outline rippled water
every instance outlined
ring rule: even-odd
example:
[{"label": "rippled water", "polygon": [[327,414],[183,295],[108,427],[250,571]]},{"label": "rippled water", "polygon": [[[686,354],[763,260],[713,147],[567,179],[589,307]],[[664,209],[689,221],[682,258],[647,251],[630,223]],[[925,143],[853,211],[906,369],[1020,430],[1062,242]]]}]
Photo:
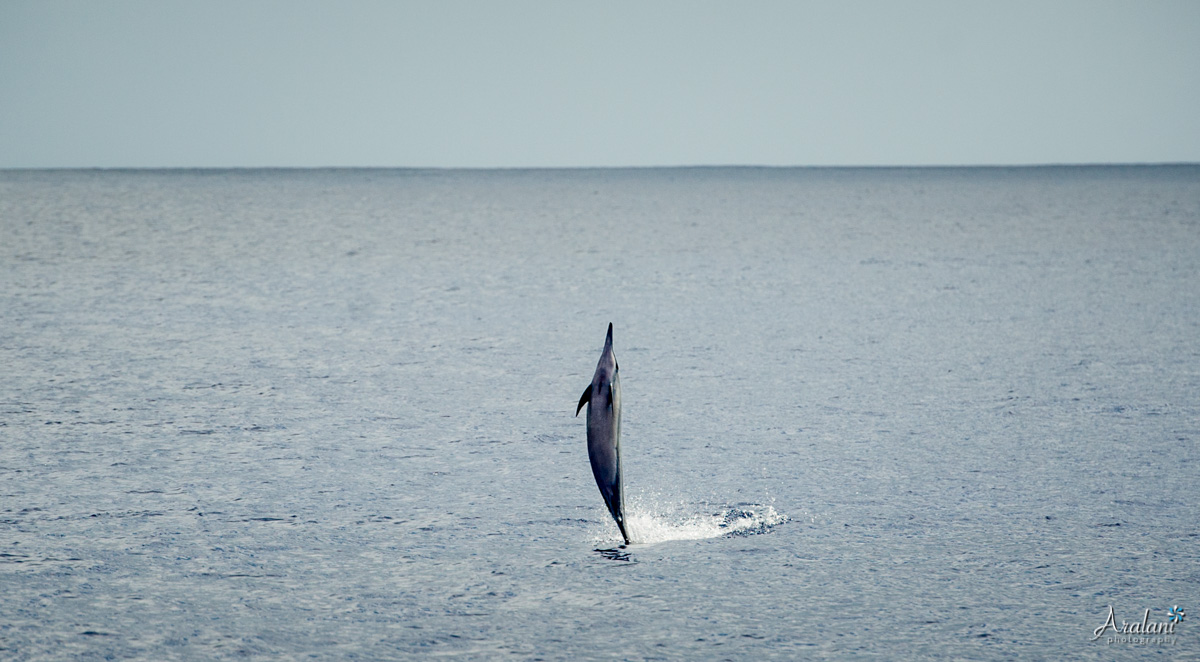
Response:
[{"label": "rippled water", "polygon": [[[836,658],[1102,659],[1200,654],[1200,507],[1200,167],[995,169],[695,169],[564,171],[288,171],[0,172],[0,658],[21,659],[406,658],[439,654],[475,658],[763,659]],[[624,480],[634,544],[624,547],[592,481],[576,400],[592,373],[610,321],[622,371]],[[1165,620],[1172,605],[1186,611],[1171,641],[1134,644],[1091,639],[1112,605],[1118,621]]]}]

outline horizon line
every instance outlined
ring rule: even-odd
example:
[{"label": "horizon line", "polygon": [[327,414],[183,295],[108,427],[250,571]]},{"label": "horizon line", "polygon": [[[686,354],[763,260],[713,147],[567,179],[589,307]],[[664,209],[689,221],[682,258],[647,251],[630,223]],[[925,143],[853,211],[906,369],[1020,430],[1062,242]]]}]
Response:
[{"label": "horizon line", "polygon": [[712,169],[773,170],[822,170],[997,169],[1160,167],[1200,166],[1200,161],[1172,161],[1148,162],[1064,162],[1009,164],[928,164],[906,165],[902,164],[842,165],[782,165],[736,164],[647,165],[595,166],[350,166],[342,165],[320,166],[68,166],[0,167],[0,172],[63,171],[141,172],[150,171],[291,171],[368,170],[445,171],[564,171],[619,170],[699,170]]}]

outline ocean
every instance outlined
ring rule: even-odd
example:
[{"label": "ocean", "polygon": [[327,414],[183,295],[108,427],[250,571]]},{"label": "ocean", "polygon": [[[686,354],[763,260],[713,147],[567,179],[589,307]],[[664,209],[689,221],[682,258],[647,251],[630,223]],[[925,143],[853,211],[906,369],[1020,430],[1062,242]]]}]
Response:
[{"label": "ocean", "polygon": [[[563,170],[288,170],[0,171],[0,658],[15,660],[420,659],[792,660],[797,659],[1196,659],[1200,641],[1200,165],[995,168],[694,168]],[[584,418],[573,413],[595,367],[610,322],[622,373],[622,460],[633,544],[623,547],[587,464]]]}]

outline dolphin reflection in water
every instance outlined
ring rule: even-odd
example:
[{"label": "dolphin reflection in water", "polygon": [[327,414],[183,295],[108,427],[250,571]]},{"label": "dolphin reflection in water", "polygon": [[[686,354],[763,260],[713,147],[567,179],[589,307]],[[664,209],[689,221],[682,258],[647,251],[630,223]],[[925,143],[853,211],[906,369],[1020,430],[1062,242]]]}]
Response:
[{"label": "dolphin reflection in water", "polygon": [[610,322],[604,347],[591,383],[583,393],[579,401],[576,414],[587,404],[587,433],[588,451],[593,474],[607,507],[614,518],[627,545],[630,541],[626,526],[623,485],[620,458],[620,401],[619,370],[613,350],[613,328]]}]

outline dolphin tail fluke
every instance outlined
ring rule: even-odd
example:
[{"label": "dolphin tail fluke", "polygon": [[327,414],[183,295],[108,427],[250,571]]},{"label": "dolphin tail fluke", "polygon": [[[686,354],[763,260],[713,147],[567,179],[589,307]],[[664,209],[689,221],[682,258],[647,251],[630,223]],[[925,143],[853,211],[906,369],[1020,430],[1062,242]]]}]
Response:
[{"label": "dolphin tail fluke", "polygon": [[625,514],[621,508],[619,511],[617,504],[610,504],[610,511],[617,525],[624,540],[625,544],[630,544],[630,539],[627,530],[625,520]]},{"label": "dolphin tail fluke", "polygon": [[626,526],[626,515],[624,506],[623,491],[619,478],[617,483],[612,491],[611,498],[606,498],[607,504],[614,519],[626,544],[630,544],[630,540]]}]

